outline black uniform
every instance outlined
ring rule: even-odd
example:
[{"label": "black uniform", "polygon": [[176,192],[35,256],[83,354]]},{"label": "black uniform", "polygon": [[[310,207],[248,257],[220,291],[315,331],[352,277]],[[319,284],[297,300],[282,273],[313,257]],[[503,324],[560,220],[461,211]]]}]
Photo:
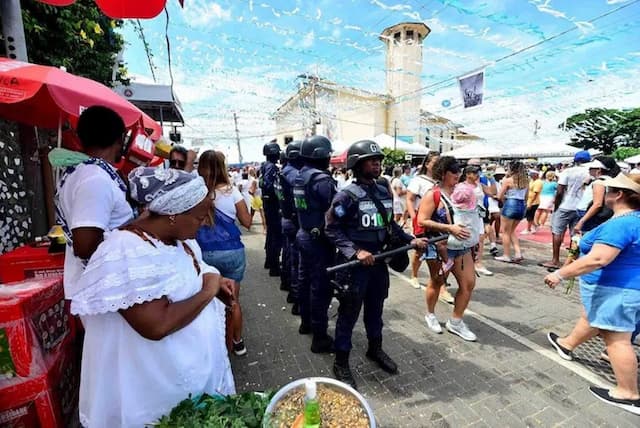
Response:
[{"label": "black uniform", "polygon": [[279,210],[279,206],[275,190],[275,183],[279,171],[271,156],[278,156],[280,151],[279,146],[275,143],[269,143],[264,146],[263,151],[268,160],[262,164],[260,170],[261,174],[260,181],[267,232],[266,236],[265,251],[266,254],[265,267],[270,270],[270,276],[280,276],[280,253],[282,246],[282,234]]},{"label": "black uniform", "polygon": [[[340,261],[354,260],[358,250],[365,250],[373,254],[380,253],[388,247],[392,234],[399,242],[410,243],[414,238],[410,235],[406,234],[398,224],[393,221],[393,197],[386,186],[375,181],[365,182],[359,180],[337,193],[327,214],[326,231],[327,238],[338,248]],[[351,340],[353,328],[359,316],[360,310],[364,305],[364,314],[363,319],[369,343],[368,357],[378,362],[382,368],[390,372],[397,372],[397,365],[381,350],[383,320],[382,316],[384,301],[388,297],[389,277],[387,265],[382,261],[378,261],[372,266],[359,265],[348,270],[341,278],[347,283],[341,296],[335,338],[336,360],[334,371],[338,379],[355,385],[348,364],[348,358],[352,345]],[[371,157],[383,157],[375,145],[360,157],[359,161]],[[363,142],[353,144],[349,151],[356,145]],[[351,165],[356,167],[357,161]]]}]

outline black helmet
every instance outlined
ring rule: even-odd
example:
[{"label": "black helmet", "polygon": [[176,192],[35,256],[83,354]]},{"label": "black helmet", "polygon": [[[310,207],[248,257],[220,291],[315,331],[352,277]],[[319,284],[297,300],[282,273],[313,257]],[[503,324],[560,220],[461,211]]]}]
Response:
[{"label": "black helmet", "polygon": [[327,137],[316,135],[307,138],[301,143],[300,150],[300,157],[307,159],[330,159],[332,150],[331,142]]},{"label": "black helmet", "polygon": [[275,155],[279,155],[280,151],[280,146],[275,142],[271,142],[266,144],[263,146],[263,155],[266,156]]},{"label": "black helmet", "polygon": [[287,160],[292,160],[297,159],[300,155],[300,151],[302,143],[302,141],[298,140],[296,140],[291,142],[286,146],[285,151],[285,156]]},{"label": "black helmet", "polygon": [[384,155],[380,147],[376,142],[369,140],[361,140],[351,145],[348,150],[347,155],[347,169],[353,169],[357,164],[357,163],[365,159],[372,158],[378,158],[383,159]]}]

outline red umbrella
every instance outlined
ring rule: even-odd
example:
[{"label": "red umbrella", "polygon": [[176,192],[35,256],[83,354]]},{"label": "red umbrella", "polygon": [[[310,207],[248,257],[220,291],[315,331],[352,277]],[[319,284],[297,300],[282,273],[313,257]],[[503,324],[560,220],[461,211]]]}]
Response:
[{"label": "red umbrella", "polygon": [[104,105],[119,113],[128,128],[140,122],[143,117],[142,111],[107,87],[92,80],[70,74],[57,68],[21,62],[0,57],[0,117],[29,125],[47,128],[55,128],[67,121],[74,124],[84,108],[94,105]]},{"label": "red umbrella", "polygon": [[341,153],[331,157],[330,164],[336,166],[341,166],[346,164],[347,158],[347,150],[343,150],[345,151]]},{"label": "red umbrella", "polygon": [[[97,4],[104,14],[114,19],[125,18],[152,18],[158,15],[165,7],[166,0],[95,0]],[[73,4],[76,0],[37,0],[43,3],[58,6],[67,6]],[[183,5],[183,0],[179,0],[180,4]]]}]

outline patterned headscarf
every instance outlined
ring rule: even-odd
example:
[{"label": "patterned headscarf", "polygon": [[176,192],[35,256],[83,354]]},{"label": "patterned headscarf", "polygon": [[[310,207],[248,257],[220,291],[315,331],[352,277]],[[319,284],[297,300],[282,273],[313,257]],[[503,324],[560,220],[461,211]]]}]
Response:
[{"label": "patterned headscarf", "polygon": [[138,167],[129,174],[130,190],[131,197],[139,203],[148,206],[149,211],[162,215],[174,215],[184,213],[202,202],[208,196],[208,190],[202,177],[186,172],[174,169],[143,167]]}]

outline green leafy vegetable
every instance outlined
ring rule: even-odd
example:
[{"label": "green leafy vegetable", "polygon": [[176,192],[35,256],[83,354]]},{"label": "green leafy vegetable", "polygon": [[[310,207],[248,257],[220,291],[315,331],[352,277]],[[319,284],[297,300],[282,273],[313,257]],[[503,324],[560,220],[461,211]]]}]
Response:
[{"label": "green leafy vegetable", "polygon": [[263,394],[249,392],[225,397],[217,396],[211,396],[206,394],[196,397],[186,399],[179,403],[169,414],[162,417],[156,426],[162,428],[261,428],[262,420],[267,406],[275,392],[270,391]]}]

